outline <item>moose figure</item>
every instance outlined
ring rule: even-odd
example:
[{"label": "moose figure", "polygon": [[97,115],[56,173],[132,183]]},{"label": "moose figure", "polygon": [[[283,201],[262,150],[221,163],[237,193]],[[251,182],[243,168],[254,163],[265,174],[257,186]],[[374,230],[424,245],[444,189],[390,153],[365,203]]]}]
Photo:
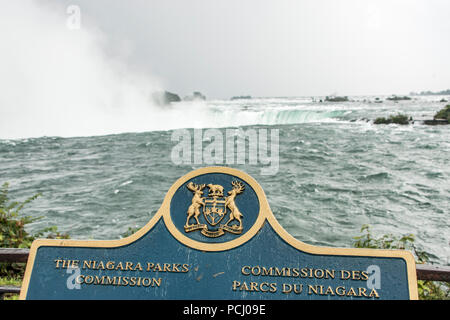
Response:
[{"label": "moose figure", "polygon": [[200,207],[205,205],[204,200],[201,196],[203,195],[203,191],[201,191],[205,188],[206,184],[197,185],[192,182],[191,182],[187,184],[187,188],[193,192],[194,192],[194,195],[192,199],[192,204],[189,206],[187,214],[186,226],[189,226],[189,221],[193,216],[197,223],[198,224],[200,224],[198,217],[200,214]]},{"label": "moose figure", "polygon": [[238,229],[242,229],[242,214],[239,210],[234,201],[236,196],[237,195],[243,192],[245,187],[243,183],[238,181],[234,181],[230,184],[232,184],[232,190],[228,192],[229,197],[228,195],[226,198],[225,205],[231,211],[229,219],[225,224],[226,227],[231,221],[236,220],[240,223],[239,224],[238,226],[233,226],[233,228]]}]

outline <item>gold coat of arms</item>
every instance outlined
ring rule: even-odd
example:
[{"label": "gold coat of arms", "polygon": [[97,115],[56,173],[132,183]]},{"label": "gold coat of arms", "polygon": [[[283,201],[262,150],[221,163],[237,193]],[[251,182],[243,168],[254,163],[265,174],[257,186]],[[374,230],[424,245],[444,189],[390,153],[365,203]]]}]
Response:
[{"label": "gold coat of arms", "polygon": [[[190,232],[200,230],[202,234],[208,237],[218,237],[228,232],[235,234],[241,234],[243,229],[242,221],[243,215],[239,210],[235,202],[236,196],[244,192],[245,187],[243,183],[239,181],[231,181],[232,189],[228,192],[226,198],[224,195],[224,187],[216,184],[196,184],[192,182],[187,184],[187,188],[193,192],[192,204],[188,207],[186,223],[184,227],[185,232]],[[202,197],[204,193],[203,190],[207,187],[209,190],[207,197]],[[200,223],[199,216],[202,215],[206,223]],[[194,225],[190,223],[195,222]]]}]

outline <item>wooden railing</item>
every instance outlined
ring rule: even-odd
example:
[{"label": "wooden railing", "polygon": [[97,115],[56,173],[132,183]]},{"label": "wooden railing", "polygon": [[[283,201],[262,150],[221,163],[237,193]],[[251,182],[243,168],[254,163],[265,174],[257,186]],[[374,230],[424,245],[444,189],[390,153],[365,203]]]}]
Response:
[{"label": "wooden railing", "polygon": [[[416,264],[417,280],[428,280],[435,281],[450,282],[450,267],[434,265]],[[14,262],[19,263],[26,263],[28,258],[29,253],[29,249],[4,248],[0,248],[0,262],[5,262],[10,263]],[[4,287],[0,286],[0,300],[3,299],[3,295],[8,293],[19,294],[20,292],[20,287],[12,286],[8,286]]]},{"label": "wooden railing", "polygon": [[[4,248],[0,248],[0,262],[13,263],[13,262],[20,263],[26,263],[28,258],[29,253],[29,249]],[[0,300],[2,300],[5,294],[11,293],[16,294],[20,294],[20,287],[12,286],[0,286]]]}]

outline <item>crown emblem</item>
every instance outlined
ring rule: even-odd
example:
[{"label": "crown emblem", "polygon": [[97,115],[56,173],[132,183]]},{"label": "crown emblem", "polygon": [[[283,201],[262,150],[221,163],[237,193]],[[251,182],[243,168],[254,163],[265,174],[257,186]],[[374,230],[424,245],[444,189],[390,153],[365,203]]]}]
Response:
[{"label": "crown emblem", "polygon": [[[236,196],[244,192],[245,187],[243,183],[239,181],[231,181],[232,189],[227,192],[227,196],[224,196],[224,186],[215,184],[196,184],[192,182],[188,183],[186,187],[193,193],[192,203],[187,210],[187,217],[184,229],[186,233],[199,230],[204,236],[213,238],[222,236],[227,232],[234,234],[241,234],[243,229],[242,221],[243,215],[238,208],[235,202]],[[207,187],[209,190],[207,196],[203,197],[204,193],[203,190]],[[195,221],[195,224],[190,223]]]}]

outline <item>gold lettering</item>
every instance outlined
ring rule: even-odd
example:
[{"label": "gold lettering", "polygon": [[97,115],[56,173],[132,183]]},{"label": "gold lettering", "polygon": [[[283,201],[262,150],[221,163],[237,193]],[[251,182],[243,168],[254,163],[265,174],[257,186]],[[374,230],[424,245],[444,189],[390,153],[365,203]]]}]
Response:
[{"label": "gold lettering", "polygon": [[326,269],[325,271],[326,273],[325,277],[326,279],[330,278],[334,279],[335,277],[335,270],[330,270]]},{"label": "gold lettering", "polygon": [[239,288],[239,291],[262,292],[272,292],[270,293],[276,292],[277,288],[277,284],[275,283],[261,282],[263,283],[253,282],[249,282],[248,284],[245,282],[241,282],[234,280],[232,284],[232,290],[235,291]]},{"label": "gold lettering", "polygon": [[330,278],[335,279],[335,270],[323,269],[306,268],[290,267],[267,267],[258,265],[254,266],[245,265],[241,267],[241,274],[248,276],[248,275],[259,276],[285,277],[290,277],[313,278],[321,279],[323,278],[328,279]]},{"label": "gold lettering", "polygon": [[271,276],[273,271],[272,269],[274,268],[270,267],[271,268],[267,269],[264,267],[262,267],[262,276],[266,276],[270,275]]},{"label": "gold lettering", "polygon": [[130,271],[134,270],[133,269],[133,263],[131,262],[126,262],[125,265],[125,271],[131,270]]},{"label": "gold lettering", "polygon": [[[106,284],[109,285],[116,285],[116,283],[117,277],[114,277],[112,278],[108,276],[106,276],[107,282]],[[103,281],[102,284],[104,284]]]},{"label": "gold lettering", "polygon": [[338,286],[335,290],[336,294],[340,296],[341,296],[345,295],[346,291],[345,293],[345,287],[341,286]]},{"label": "gold lettering", "polygon": [[359,292],[358,291],[358,296],[363,296],[367,297],[366,292],[366,288],[360,288],[362,287],[358,288]]},{"label": "gold lettering", "polygon": [[270,283],[271,290],[269,291],[273,293],[274,292],[276,292],[277,288],[277,284],[275,283]]},{"label": "gold lettering", "polygon": [[322,279],[324,275],[324,271],[321,269],[315,269],[314,272],[314,277],[320,279],[321,277]]},{"label": "gold lettering", "polygon": [[352,271],[352,279],[355,280],[359,280],[361,279],[360,275],[360,271]]},{"label": "gold lettering", "polygon": [[63,261],[64,260],[58,259],[54,260],[54,261],[56,264],[55,268],[59,268],[59,263]]},{"label": "gold lettering", "polygon": [[288,276],[290,275],[290,271],[289,268],[283,268],[279,269],[278,267],[275,267],[275,276]]},{"label": "gold lettering", "polygon": [[259,291],[257,287],[258,285],[258,283],[254,282],[250,282],[250,291]]},{"label": "gold lettering", "polygon": [[183,271],[181,272],[188,272],[189,270],[189,265],[187,264],[183,264],[182,267]]},{"label": "gold lettering", "polygon": [[303,288],[303,284],[298,284],[300,285],[294,284],[294,293],[299,294],[301,293]]},{"label": "gold lettering", "polygon": [[268,288],[266,289],[263,288],[263,286],[269,287],[269,284],[266,282],[262,282],[264,283],[261,283],[260,287],[260,291],[263,292],[268,292],[269,290]]},{"label": "gold lettering", "polygon": [[160,287],[162,280],[162,278],[158,278],[158,279],[153,278],[153,282],[152,285],[153,287],[155,283],[157,287]]},{"label": "gold lettering", "polygon": [[273,268],[275,269],[275,276],[281,276],[282,274],[283,269],[281,270],[277,267]]},{"label": "gold lettering", "polygon": [[105,268],[103,261],[100,261],[98,265],[97,264],[97,269],[101,269],[104,270]]},{"label": "gold lettering", "polygon": [[147,287],[151,285],[151,279],[147,278],[144,278],[142,281],[142,285],[145,287]]},{"label": "gold lettering", "polygon": [[250,275],[250,271],[244,271],[250,269],[250,266],[243,266],[241,270],[241,273],[244,275]]},{"label": "gold lettering", "polygon": [[328,294],[335,295],[335,292],[334,294],[332,287],[330,286],[329,285],[326,291],[325,290],[325,295],[330,295]]},{"label": "gold lettering", "polygon": [[316,285],[313,287],[312,285],[308,285],[308,294],[311,295],[312,293],[317,294],[318,294],[318,287],[320,287]]},{"label": "gold lettering", "polygon": [[350,287],[350,288],[347,293],[347,296],[357,296],[357,295],[354,289],[352,288],[354,287]]},{"label": "gold lettering", "polygon": [[258,266],[256,266],[251,269],[252,275],[256,276],[260,275],[261,271],[261,268]]},{"label": "gold lettering", "polygon": [[[282,293],[286,293],[285,294],[289,293],[293,291],[295,294],[299,294],[302,292],[303,288],[303,284],[288,284],[284,283]],[[313,291],[317,288],[311,288],[312,292]],[[311,294],[310,292],[309,294]]]},{"label": "gold lettering", "polygon": [[283,289],[282,288],[282,293],[285,293],[286,294],[291,292],[292,290],[292,286],[293,285],[284,283],[282,287]]},{"label": "gold lettering", "polygon": [[166,272],[171,272],[170,268],[171,266],[170,264],[166,263],[164,263],[163,266],[163,271]]},{"label": "gold lettering", "polygon": [[361,280],[365,281],[368,280],[368,273],[365,271],[361,271]]},{"label": "gold lettering", "polygon": [[179,266],[180,268],[181,264],[175,264],[175,262],[172,266],[172,271],[175,272],[180,272]]},{"label": "gold lettering", "polygon": [[72,263],[71,268],[78,268],[79,266],[79,260],[72,260]]},{"label": "gold lettering", "polygon": [[308,269],[306,268],[302,268],[301,271],[301,277],[303,278],[307,277],[307,273]]},{"label": "gold lettering", "polygon": [[78,284],[82,284],[84,281],[84,275],[79,275],[75,280],[76,283]]},{"label": "gold lettering", "polygon": [[106,264],[106,269],[111,270],[115,269],[114,268],[115,264],[113,261],[108,261]]},{"label": "gold lettering", "polygon": [[160,272],[164,270],[162,269],[160,264],[158,262],[153,269],[153,271],[159,271]]},{"label": "gold lettering", "polygon": [[342,270],[341,271],[341,279],[344,280],[348,280],[351,276],[351,275],[350,271]]},{"label": "gold lettering", "polygon": [[102,284],[103,280],[103,278],[104,276],[100,278],[100,277],[96,275],[94,278],[94,285],[97,285]]},{"label": "gold lettering", "polygon": [[86,276],[85,275],[84,282],[85,284],[89,284],[88,285],[93,283],[94,279],[94,277],[90,275]]},{"label": "gold lettering", "polygon": [[249,289],[245,281],[241,286],[240,289],[240,291],[245,290],[245,291],[249,291]]},{"label": "gold lettering", "polygon": [[123,264],[124,263],[120,262],[115,266],[115,270],[119,270],[119,268],[122,272],[124,268],[123,269]]},{"label": "gold lettering", "polygon": [[379,297],[379,295],[377,291],[373,288],[370,293],[369,296],[370,297],[380,298]]}]

